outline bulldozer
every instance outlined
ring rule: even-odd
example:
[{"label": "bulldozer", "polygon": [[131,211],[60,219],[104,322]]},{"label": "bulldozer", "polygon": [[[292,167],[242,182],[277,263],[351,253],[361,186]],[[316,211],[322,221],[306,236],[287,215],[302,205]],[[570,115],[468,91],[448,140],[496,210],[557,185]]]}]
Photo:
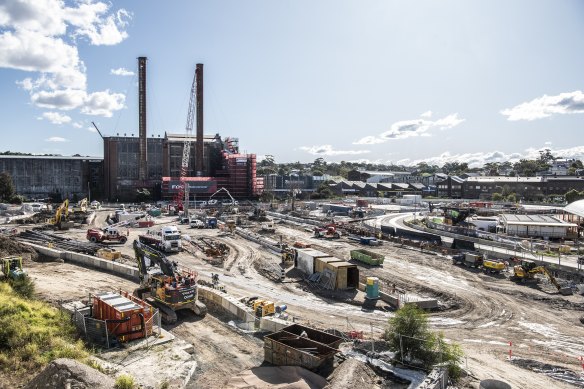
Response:
[{"label": "bulldozer", "polygon": [[21,279],[26,277],[26,274],[23,269],[22,264],[22,257],[14,256],[6,257],[0,259],[0,263],[3,276],[7,279],[12,280],[16,280]]},{"label": "bulldozer", "polygon": [[557,288],[559,293],[563,295],[572,295],[573,293],[571,287],[562,287],[548,269],[544,266],[538,266],[535,262],[528,260],[522,260],[521,264],[514,266],[514,274],[512,279],[516,281],[525,282],[530,280],[534,280],[536,274],[545,274],[553,285]]},{"label": "bulldozer", "polygon": [[174,324],[178,319],[176,311],[186,309],[190,310],[199,316],[204,317],[207,312],[207,306],[198,300],[197,272],[185,268],[179,269],[177,263],[169,261],[165,255],[147,245],[135,240],[133,245],[140,274],[140,287],[134,290],[134,295],[159,309],[163,324]]}]

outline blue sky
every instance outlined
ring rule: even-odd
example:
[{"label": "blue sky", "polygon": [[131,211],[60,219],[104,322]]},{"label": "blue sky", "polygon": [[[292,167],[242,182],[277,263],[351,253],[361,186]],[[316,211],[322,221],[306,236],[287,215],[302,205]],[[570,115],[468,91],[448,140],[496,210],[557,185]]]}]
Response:
[{"label": "blue sky", "polygon": [[137,134],[137,56],[148,56],[148,134],[153,135],[185,132],[188,97],[196,63],[205,64],[205,133],[239,137],[241,150],[261,156],[272,154],[277,162],[310,161],[322,156],[328,161],[357,161],[412,164],[422,161],[439,164],[450,161],[468,162],[472,165],[536,156],[539,149],[550,148],[558,156],[584,158],[584,2],[580,1],[331,1],[115,1],[0,0],[0,75],[2,151],[95,155],[103,155],[102,141],[90,123],[94,120],[104,135]]}]

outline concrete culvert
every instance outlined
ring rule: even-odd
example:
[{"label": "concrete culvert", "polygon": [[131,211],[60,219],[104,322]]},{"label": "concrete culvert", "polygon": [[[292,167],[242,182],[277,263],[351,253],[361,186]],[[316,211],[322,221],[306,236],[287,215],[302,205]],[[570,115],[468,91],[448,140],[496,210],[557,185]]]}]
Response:
[{"label": "concrete culvert", "polygon": [[479,389],[512,389],[511,385],[508,384],[502,381],[493,379],[488,379],[486,380],[482,380],[479,385]]}]

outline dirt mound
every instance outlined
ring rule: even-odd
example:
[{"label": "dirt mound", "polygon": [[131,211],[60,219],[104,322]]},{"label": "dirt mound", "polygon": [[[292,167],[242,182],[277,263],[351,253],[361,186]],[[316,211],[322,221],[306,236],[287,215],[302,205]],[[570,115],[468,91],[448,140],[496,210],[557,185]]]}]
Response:
[{"label": "dirt mound", "polygon": [[232,379],[226,384],[225,388],[233,389],[244,388],[249,389],[254,388],[258,389],[262,388],[301,389],[311,389],[324,388],[326,384],[326,380],[322,377],[308,370],[298,366],[265,366],[261,367],[256,367],[242,372]]},{"label": "dirt mound", "polygon": [[115,384],[113,379],[98,371],[88,366],[76,361],[69,359],[61,358],[53,361],[40,373],[25,386],[25,389],[41,389],[64,388],[87,389],[100,388],[113,389]]},{"label": "dirt mound", "polygon": [[38,260],[38,253],[31,247],[21,243],[17,241],[12,237],[6,237],[0,235],[0,257],[15,255],[23,256],[24,259],[30,259],[34,261]]},{"label": "dirt mound", "polygon": [[356,359],[348,359],[341,364],[336,369],[332,375],[328,388],[381,388],[382,381],[368,365]]}]

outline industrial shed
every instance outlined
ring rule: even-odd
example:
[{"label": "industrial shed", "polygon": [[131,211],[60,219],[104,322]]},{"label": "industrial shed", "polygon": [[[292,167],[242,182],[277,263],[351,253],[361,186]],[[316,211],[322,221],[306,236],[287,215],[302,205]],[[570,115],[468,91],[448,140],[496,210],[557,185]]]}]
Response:
[{"label": "industrial shed", "polygon": [[577,224],[566,222],[556,217],[547,215],[525,215],[503,214],[499,216],[497,232],[513,236],[526,237],[531,237],[547,239],[562,239],[566,238],[570,239],[577,236]]},{"label": "industrial shed", "polygon": [[345,261],[340,262],[333,262],[327,263],[324,267],[324,271],[328,270],[335,275],[334,286],[332,289],[353,289],[358,288],[359,280],[359,271],[357,265],[355,265]]},{"label": "industrial shed", "polygon": [[343,261],[345,260],[334,257],[328,256],[330,257],[320,257],[316,259],[315,264],[315,272],[320,272],[321,274],[324,270],[327,264],[335,262],[345,262]]},{"label": "industrial shed", "polygon": [[331,257],[331,255],[314,249],[297,249],[294,263],[295,263],[294,267],[297,268],[304,273],[309,276],[315,273],[315,263],[317,258]]}]

